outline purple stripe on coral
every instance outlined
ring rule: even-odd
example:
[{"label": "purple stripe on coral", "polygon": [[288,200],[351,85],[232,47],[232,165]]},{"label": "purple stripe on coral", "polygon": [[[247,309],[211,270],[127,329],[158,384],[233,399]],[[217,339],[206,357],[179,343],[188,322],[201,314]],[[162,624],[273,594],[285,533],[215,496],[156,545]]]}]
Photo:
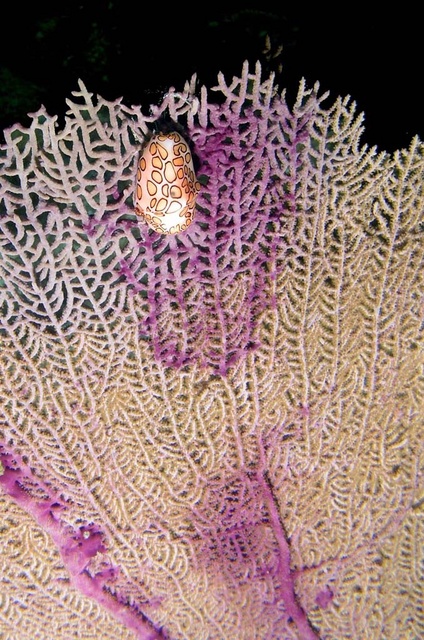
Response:
[{"label": "purple stripe on coral", "polygon": [[[139,640],[165,640],[167,636],[155,629],[152,623],[139,611],[122,603],[104,588],[120,572],[115,566],[91,576],[89,569],[90,558],[106,551],[101,530],[92,525],[82,526],[77,530],[72,529],[61,521],[61,516],[67,509],[66,504],[55,496],[50,488],[33,474],[29,466],[25,464],[21,456],[15,455],[0,443],[0,463],[2,470],[0,474],[0,486],[13,500],[36,520],[40,527],[50,535],[60,554],[64,564],[69,573],[71,583],[86,596],[95,600],[106,609],[119,621],[134,632]],[[40,490],[48,497],[41,500],[31,495]]]}]

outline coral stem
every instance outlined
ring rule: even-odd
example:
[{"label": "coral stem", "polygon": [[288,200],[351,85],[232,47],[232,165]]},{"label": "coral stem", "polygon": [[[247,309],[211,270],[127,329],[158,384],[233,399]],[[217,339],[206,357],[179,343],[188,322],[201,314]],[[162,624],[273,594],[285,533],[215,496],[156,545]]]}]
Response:
[{"label": "coral stem", "polygon": [[294,574],[290,567],[290,550],[286,534],[280,518],[271,483],[266,474],[258,474],[258,481],[262,489],[264,500],[268,513],[271,525],[275,535],[279,549],[279,554],[278,575],[280,579],[282,596],[287,613],[296,625],[299,631],[301,640],[319,640],[319,637],[312,628],[307,618],[305,613],[296,599]]}]

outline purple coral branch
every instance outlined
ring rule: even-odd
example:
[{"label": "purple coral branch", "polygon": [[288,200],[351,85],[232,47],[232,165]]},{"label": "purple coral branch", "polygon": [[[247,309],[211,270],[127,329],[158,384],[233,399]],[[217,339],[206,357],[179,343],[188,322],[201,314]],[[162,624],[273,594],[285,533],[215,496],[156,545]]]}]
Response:
[{"label": "purple coral branch", "polygon": [[[20,506],[35,519],[40,526],[51,536],[69,573],[71,583],[83,594],[95,600],[112,614],[116,619],[134,632],[139,640],[166,640],[167,637],[162,630],[155,629],[154,625],[139,611],[124,604],[105,589],[108,578],[114,577],[118,571],[113,566],[92,576],[88,570],[89,560],[98,553],[105,553],[106,549],[104,545],[102,532],[94,526],[83,526],[76,531],[67,527],[61,522],[59,514],[68,508],[64,502],[52,495],[52,491],[33,474],[30,468],[21,457],[10,452],[0,442],[0,484],[5,492]],[[35,485],[48,498],[36,499],[32,494]]]},{"label": "purple coral branch", "polygon": [[271,483],[266,473],[259,473],[257,479],[262,491],[263,498],[268,514],[269,518],[279,549],[279,557],[277,571],[281,586],[280,589],[286,610],[288,615],[296,625],[301,635],[301,640],[319,640],[319,636],[315,633],[308,620],[304,611],[297,600],[295,590],[295,573],[291,570],[290,563],[290,550],[286,534],[280,518]]}]

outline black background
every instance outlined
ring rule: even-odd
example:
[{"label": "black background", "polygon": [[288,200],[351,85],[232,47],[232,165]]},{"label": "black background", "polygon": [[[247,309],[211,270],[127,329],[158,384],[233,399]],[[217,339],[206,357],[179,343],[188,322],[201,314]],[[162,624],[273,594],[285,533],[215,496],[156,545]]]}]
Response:
[{"label": "black background", "polygon": [[[331,102],[338,96],[350,95],[357,105],[357,111],[365,113],[365,130],[361,141],[389,151],[408,146],[416,133],[424,140],[423,99],[423,26],[417,10],[413,11],[405,3],[394,11],[387,7],[378,12],[368,5],[362,8],[356,3],[322,4],[287,6],[283,3],[267,2],[225,3],[225,8],[199,5],[131,2],[127,0],[45,1],[29,5],[16,2],[2,8],[2,37],[0,45],[0,130],[18,122],[28,127],[30,121],[26,114],[35,111],[43,104],[51,115],[58,114],[61,125],[66,111],[65,99],[78,89],[77,80],[81,78],[89,91],[109,99],[121,97],[127,105],[158,103],[170,85],[181,91],[186,80],[196,73],[200,85],[214,86],[220,70],[230,82],[232,75],[240,75],[244,59],[250,61],[252,70],[257,59],[261,60],[264,79],[271,70],[277,72],[278,87],[287,89],[289,105],[293,104],[300,79],[304,77],[309,87],[319,80],[322,92],[329,90]],[[275,53],[282,44],[282,55],[269,62],[263,54],[267,34]]]}]

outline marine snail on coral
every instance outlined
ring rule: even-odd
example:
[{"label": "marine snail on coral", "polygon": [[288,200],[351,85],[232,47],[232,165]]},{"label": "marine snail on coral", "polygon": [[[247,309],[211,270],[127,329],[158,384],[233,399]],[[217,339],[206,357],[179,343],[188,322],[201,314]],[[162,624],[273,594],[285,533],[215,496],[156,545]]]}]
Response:
[{"label": "marine snail on coral", "polygon": [[196,198],[200,189],[200,185],[196,178],[193,163],[193,158],[188,144],[178,132],[173,131],[169,133],[158,133],[151,138],[143,150],[138,161],[137,180],[135,199],[135,210],[153,230],[162,234],[176,234],[185,230],[193,222]]}]

